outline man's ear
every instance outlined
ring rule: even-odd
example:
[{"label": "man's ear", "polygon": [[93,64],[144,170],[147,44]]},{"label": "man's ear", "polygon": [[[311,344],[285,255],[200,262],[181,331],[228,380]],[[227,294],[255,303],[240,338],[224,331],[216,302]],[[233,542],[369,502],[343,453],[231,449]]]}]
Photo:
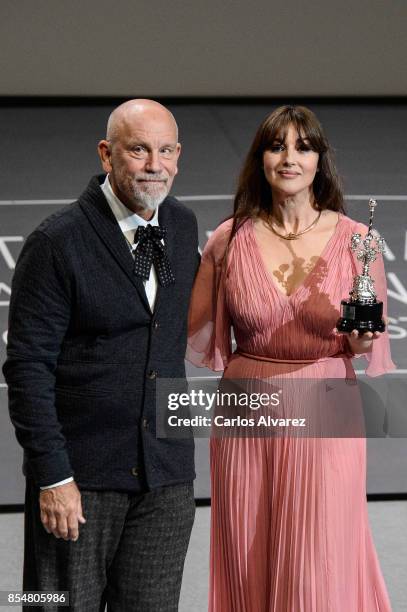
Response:
[{"label": "man's ear", "polygon": [[107,173],[109,173],[112,171],[111,158],[111,143],[106,140],[101,140],[98,144],[98,154],[100,158],[103,170]]},{"label": "man's ear", "polygon": [[[176,161],[178,162],[179,157],[181,153],[181,144],[179,143],[177,143],[176,148]],[[178,174],[178,167],[177,165],[175,175]]]}]

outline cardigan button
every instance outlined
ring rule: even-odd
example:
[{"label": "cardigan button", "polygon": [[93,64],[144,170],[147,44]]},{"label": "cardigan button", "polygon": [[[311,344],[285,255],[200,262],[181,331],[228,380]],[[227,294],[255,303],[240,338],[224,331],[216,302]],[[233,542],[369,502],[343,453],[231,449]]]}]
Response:
[{"label": "cardigan button", "polygon": [[147,429],[148,427],[148,420],[147,418],[143,418],[142,423],[144,429]]},{"label": "cardigan button", "polygon": [[155,329],[156,331],[159,327],[159,322],[155,320],[153,324],[154,331]]},{"label": "cardigan button", "polygon": [[157,372],[154,370],[150,370],[148,374],[147,373],[148,378],[152,380],[156,378],[157,376]]},{"label": "cardigan button", "polygon": [[139,471],[137,467],[133,467],[131,470],[131,474],[136,477],[140,476],[139,475]]}]

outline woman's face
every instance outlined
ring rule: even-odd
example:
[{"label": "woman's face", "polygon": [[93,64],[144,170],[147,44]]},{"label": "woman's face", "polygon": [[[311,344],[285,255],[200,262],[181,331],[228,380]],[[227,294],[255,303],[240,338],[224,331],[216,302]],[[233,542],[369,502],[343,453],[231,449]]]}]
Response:
[{"label": "woman's face", "polygon": [[264,151],[263,156],[263,164],[265,177],[270,185],[273,192],[288,196],[293,196],[301,193],[305,191],[309,193],[312,189],[312,186],[318,166],[319,154],[311,149],[309,141],[302,138],[291,123],[288,127],[285,139],[277,139],[271,144],[270,148]]}]

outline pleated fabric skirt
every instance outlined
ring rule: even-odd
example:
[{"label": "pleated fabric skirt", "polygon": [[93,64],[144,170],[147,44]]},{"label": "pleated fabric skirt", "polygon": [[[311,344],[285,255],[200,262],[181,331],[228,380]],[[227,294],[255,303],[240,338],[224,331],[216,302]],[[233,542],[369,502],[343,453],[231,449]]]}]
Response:
[{"label": "pleated fabric skirt", "polygon": [[[365,438],[215,437],[211,439],[211,496],[212,502],[209,612],[391,612],[391,607],[372,538],[368,519],[366,496],[366,442]],[[233,367],[227,375],[236,378],[241,369]]]}]

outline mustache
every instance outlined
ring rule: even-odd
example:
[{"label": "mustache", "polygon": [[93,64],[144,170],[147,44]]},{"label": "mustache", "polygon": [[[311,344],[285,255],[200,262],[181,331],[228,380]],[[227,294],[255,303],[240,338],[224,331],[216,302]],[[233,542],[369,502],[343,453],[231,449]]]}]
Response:
[{"label": "mustache", "polygon": [[154,181],[161,181],[166,182],[168,179],[168,177],[164,175],[160,174],[138,174],[134,176],[135,180],[140,181],[147,181],[145,182]]}]

